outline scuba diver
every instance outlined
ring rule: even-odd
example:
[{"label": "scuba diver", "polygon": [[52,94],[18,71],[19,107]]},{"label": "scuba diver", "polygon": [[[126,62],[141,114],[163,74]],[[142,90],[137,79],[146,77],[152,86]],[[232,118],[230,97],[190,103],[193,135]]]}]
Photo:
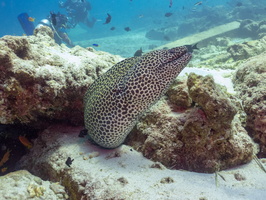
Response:
[{"label": "scuba diver", "polygon": [[38,28],[42,26],[47,26],[51,28],[54,33],[54,39],[56,43],[60,44],[63,42],[65,42],[68,46],[73,47],[74,45],[68,36],[66,32],[66,30],[68,27],[68,18],[64,15],[59,12],[56,15],[54,12],[50,12],[50,16],[47,17],[47,19],[42,19],[36,27],[37,28]]},{"label": "scuba diver", "polygon": [[86,25],[87,27],[92,28],[96,20],[95,18],[89,20],[88,16],[90,9],[91,11],[91,6],[89,2],[85,0],[66,0],[65,2],[59,1],[59,7],[64,8],[66,9],[69,20],[70,18],[69,22],[71,25],[70,29],[71,28],[74,28],[78,23],[82,23]]}]

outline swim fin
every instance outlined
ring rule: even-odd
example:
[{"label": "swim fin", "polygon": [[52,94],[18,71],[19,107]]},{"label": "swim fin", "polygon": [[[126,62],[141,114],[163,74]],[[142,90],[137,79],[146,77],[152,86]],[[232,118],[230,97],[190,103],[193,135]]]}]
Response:
[{"label": "swim fin", "polygon": [[22,13],[17,16],[17,17],[21,25],[21,26],[26,34],[27,35],[33,35],[33,33],[35,28],[33,22],[29,20],[29,15],[26,13]]}]

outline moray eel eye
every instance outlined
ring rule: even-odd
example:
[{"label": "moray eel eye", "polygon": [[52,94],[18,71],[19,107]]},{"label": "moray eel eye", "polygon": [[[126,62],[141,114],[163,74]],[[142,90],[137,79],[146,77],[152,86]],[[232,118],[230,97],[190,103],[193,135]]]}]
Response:
[{"label": "moray eel eye", "polygon": [[175,53],[175,50],[173,49],[169,49],[168,52],[171,53]]}]

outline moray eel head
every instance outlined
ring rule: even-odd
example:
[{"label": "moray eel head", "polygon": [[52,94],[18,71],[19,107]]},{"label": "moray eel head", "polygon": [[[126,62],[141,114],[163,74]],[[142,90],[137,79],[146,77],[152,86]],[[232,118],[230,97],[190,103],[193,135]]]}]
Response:
[{"label": "moray eel head", "polygon": [[122,144],[126,137],[136,124],[139,118],[148,108],[159,100],[162,95],[166,92],[170,85],[190,60],[192,56],[192,54],[187,46],[183,46],[165,50],[167,49],[153,51],[139,57],[134,57],[126,59],[118,63],[97,79],[89,88],[84,98],[85,108],[84,114],[85,122],[85,126],[88,131],[88,134],[91,140],[102,147],[107,148],[115,148]]},{"label": "moray eel head", "polygon": [[161,67],[164,65],[173,67],[177,67],[178,66],[180,72],[184,67],[185,67],[190,60],[192,56],[192,52],[188,52],[190,48],[186,47],[188,46],[183,46],[181,47],[177,47],[169,49],[157,50],[144,55],[144,60],[149,60],[149,61],[153,60],[154,62],[154,67]]}]

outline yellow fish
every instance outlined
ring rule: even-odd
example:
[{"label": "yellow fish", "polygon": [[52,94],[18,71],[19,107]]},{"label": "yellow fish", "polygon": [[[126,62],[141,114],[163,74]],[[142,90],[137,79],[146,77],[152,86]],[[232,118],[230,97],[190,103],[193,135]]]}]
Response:
[{"label": "yellow fish", "polygon": [[5,167],[1,169],[2,174],[3,173],[6,172],[7,168],[8,167]]},{"label": "yellow fish", "polygon": [[19,136],[19,139],[22,144],[29,149],[33,147],[33,145],[27,138],[23,136]]},{"label": "yellow fish", "polygon": [[10,154],[11,150],[7,150],[7,151],[4,155],[0,162],[0,167],[4,165],[4,163],[8,161],[9,159]]},{"label": "yellow fish", "polygon": [[28,16],[28,20],[32,22],[36,21],[35,20],[35,18],[29,17]]}]

